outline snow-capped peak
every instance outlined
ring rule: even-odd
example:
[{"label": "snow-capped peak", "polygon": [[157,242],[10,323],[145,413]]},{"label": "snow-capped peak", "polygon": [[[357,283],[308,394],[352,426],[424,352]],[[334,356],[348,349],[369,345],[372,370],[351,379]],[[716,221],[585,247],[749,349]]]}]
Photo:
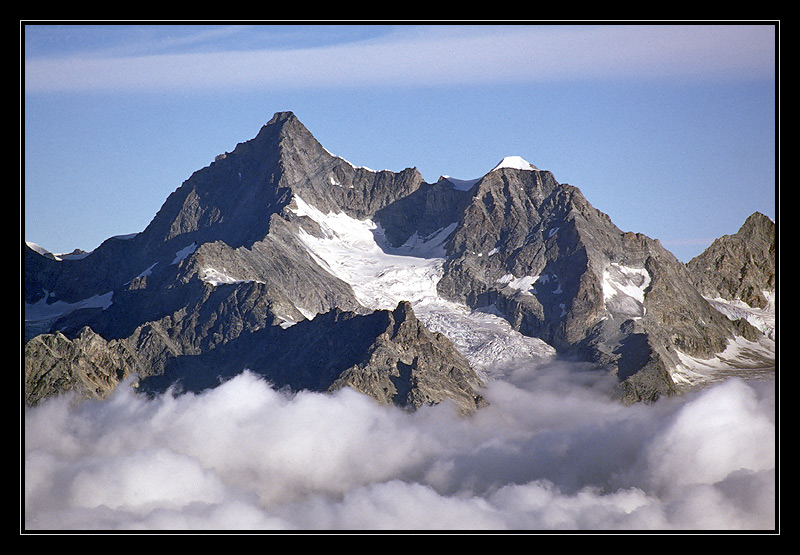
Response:
[{"label": "snow-capped peak", "polygon": [[496,166],[490,171],[494,171],[503,168],[507,168],[525,170],[539,170],[535,166],[531,164],[519,156],[507,156]]}]

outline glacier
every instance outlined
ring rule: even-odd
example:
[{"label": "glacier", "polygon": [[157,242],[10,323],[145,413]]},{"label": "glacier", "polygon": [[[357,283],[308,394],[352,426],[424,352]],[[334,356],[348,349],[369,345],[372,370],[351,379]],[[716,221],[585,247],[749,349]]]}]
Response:
[{"label": "glacier", "polygon": [[[501,378],[518,365],[528,363],[537,365],[555,359],[556,350],[541,339],[523,335],[514,329],[492,306],[474,309],[439,296],[436,283],[441,279],[446,255],[444,245],[457,224],[452,224],[424,237],[415,234],[401,247],[391,247],[380,224],[368,219],[360,220],[343,213],[324,213],[295,194],[289,209],[296,215],[308,217],[319,226],[320,237],[300,227],[299,238],[312,258],[324,269],[351,286],[359,302],[370,310],[392,310],[403,300],[410,302],[417,317],[432,331],[441,333],[450,339],[483,379]],[[719,311],[732,319],[744,317],[767,335],[767,342],[753,343],[739,338],[711,359],[703,360],[679,353],[680,363],[671,372],[676,385],[687,387],[700,386],[722,380],[732,372],[758,378],[758,374],[772,371],[768,364],[760,365],[759,360],[769,361],[774,348],[769,342],[774,340],[774,308],[755,309],[719,299],[707,299]],[[611,314],[637,319],[645,315],[644,296],[652,278],[646,269],[612,264],[604,270],[602,283],[606,310]],[[508,274],[499,280],[527,295],[535,284],[550,279],[547,275],[518,277]],[[509,165],[527,163],[505,158]],[[307,318],[313,318],[314,312],[302,309]]]},{"label": "glacier", "polygon": [[324,213],[295,194],[293,213],[312,219],[322,231],[321,238],[313,235],[301,227],[299,237],[311,256],[327,271],[350,285],[360,303],[372,310],[393,310],[401,300],[410,302],[417,317],[432,331],[441,333],[451,340],[482,378],[500,377],[511,362],[532,361],[540,362],[554,356],[555,349],[542,340],[524,335],[514,330],[506,320],[490,309],[475,310],[443,298],[438,294],[437,285],[442,276],[445,259],[444,245],[456,224],[445,227],[426,237],[414,236],[399,248],[390,246],[380,225],[369,219],[359,220],[342,213]]}]

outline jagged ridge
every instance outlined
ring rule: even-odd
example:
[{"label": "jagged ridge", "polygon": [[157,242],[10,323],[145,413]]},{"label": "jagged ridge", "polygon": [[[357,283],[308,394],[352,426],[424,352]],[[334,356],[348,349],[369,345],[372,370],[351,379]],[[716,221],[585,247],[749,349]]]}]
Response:
[{"label": "jagged ridge", "polygon": [[[326,151],[291,112],[278,113],[254,137],[195,173],[171,194],[148,227],[131,239],[112,238],[84,258],[55,261],[25,246],[25,300],[41,314],[64,304],[72,309],[59,318],[40,318],[26,327],[26,337],[60,329],[66,341],[75,341],[88,328],[105,341],[123,344],[134,354],[127,368],[154,383],[179,375],[184,385],[209,374],[198,369],[194,377],[183,370],[190,361],[214,360],[212,375],[223,376],[243,369],[238,346],[249,345],[253,353],[269,349],[311,325],[340,329],[374,315],[376,306],[365,306],[347,279],[336,275],[307,238],[333,240],[323,220],[303,214],[300,203],[319,214],[375,222],[387,249],[413,243],[420,238],[448,232],[435,294],[460,305],[502,315],[516,332],[546,340],[563,355],[591,361],[617,374],[628,400],[651,400],[677,391],[670,372],[685,356],[708,357],[722,350],[736,336],[758,341],[760,332],[742,320],[727,319],[702,297],[687,269],[654,239],[620,231],[606,215],[593,208],[578,190],[517,157],[507,158],[482,178],[466,182],[444,177],[433,184],[424,183],[414,167],[398,173],[360,168]],[[414,318],[417,334],[401,334],[403,344],[415,341],[419,350],[441,355],[444,367],[419,354],[408,358],[398,346],[377,348],[384,334],[368,334],[358,362],[315,363],[317,382],[307,380],[298,364],[290,377],[264,373],[280,384],[322,388],[320,383],[375,384],[361,388],[386,403],[386,379],[412,376],[424,359],[427,373],[446,374],[459,383],[480,383],[453,357],[444,355],[446,338],[420,332],[425,326]],[[409,391],[394,390],[390,402],[402,398],[415,407],[418,399],[438,400],[416,376]],[[446,388],[453,399],[466,393],[473,407],[478,397],[470,387]],[[26,366],[31,358],[31,375],[41,375],[34,361],[43,351],[26,348]],[[373,354],[394,352],[379,365]],[[294,352],[296,361],[306,360],[301,350]],[[396,316],[394,305],[384,310]],[[377,371],[381,378],[365,377]]]}]

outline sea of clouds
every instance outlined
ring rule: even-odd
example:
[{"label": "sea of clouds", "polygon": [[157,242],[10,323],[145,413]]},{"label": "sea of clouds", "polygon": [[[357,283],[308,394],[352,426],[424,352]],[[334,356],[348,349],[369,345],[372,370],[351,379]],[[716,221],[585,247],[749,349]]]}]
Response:
[{"label": "sea of clouds", "polygon": [[505,379],[488,382],[485,396],[491,404],[470,417],[460,417],[449,403],[411,412],[382,405],[348,388],[331,394],[278,392],[254,374],[245,373],[203,394],[166,395],[150,400],[123,384],[107,401],[75,403],[68,397],[54,398],[24,412],[24,530],[286,530],[290,531],[379,530],[495,531],[510,530],[774,530],[776,526],[776,469],[775,382],[731,379],[709,388],[649,404],[625,406],[612,399],[613,384],[605,374],[554,364],[516,369]]}]

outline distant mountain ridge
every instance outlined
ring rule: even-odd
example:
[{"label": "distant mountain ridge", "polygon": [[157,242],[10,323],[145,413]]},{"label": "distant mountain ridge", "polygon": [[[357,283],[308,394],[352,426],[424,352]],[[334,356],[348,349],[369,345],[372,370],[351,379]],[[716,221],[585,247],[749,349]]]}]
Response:
[{"label": "distant mountain ridge", "polygon": [[739,300],[752,307],[763,308],[771,303],[770,294],[776,290],[776,265],[775,223],[765,215],[757,212],[748,217],[736,234],[723,236],[717,239],[702,253],[688,262],[687,266],[697,289],[706,297],[719,297],[730,301]]},{"label": "distant mountain ridge", "polygon": [[[620,230],[575,189],[518,157],[508,157],[480,179],[466,181],[445,177],[429,185],[415,168],[377,172],[356,166],[326,151],[291,112],[278,112],[256,135],[195,173],[169,196],[148,226],[136,236],[109,239],[88,255],[59,260],[25,244],[25,398],[29,404],[68,390],[102,399],[126,376],[138,375],[140,388],[154,394],[177,384],[185,390],[201,390],[246,368],[285,388],[325,390],[348,385],[384,402],[413,407],[449,400],[466,414],[485,404],[480,391],[494,364],[519,356],[540,359],[556,355],[591,362],[617,375],[625,401],[647,401],[679,391],[675,371],[689,359],[708,360],[741,338],[757,347],[759,365],[774,352],[774,338],[736,313],[720,311],[706,297],[724,287],[748,304],[758,297],[741,292],[774,291],[775,232],[762,222],[741,243],[753,246],[738,264],[709,262],[681,263],[655,239]],[[740,273],[746,257],[747,278],[736,287],[734,270]],[[724,269],[727,277],[706,275]]]}]

